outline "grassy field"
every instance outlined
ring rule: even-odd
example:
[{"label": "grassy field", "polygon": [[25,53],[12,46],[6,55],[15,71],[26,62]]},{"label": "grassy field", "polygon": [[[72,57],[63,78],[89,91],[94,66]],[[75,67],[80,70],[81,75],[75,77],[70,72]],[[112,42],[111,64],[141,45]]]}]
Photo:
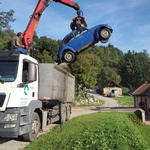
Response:
[{"label": "grassy field", "polygon": [[46,134],[42,135],[36,140],[32,142],[29,146],[24,149],[27,150],[81,150],[136,150],[150,150],[150,144],[149,140],[150,136],[150,126],[143,125],[139,120],[134,113],[128,113],[110,112],[106,112],[104,113],[96,113],[88,115],[84,115],[79,117],[74,118],[71,120],[63,124],[62,129],[63,130],[60,130],[60,126],[55,127],[52,131]]},{"label": "grassy field", "polygon": [[134,100],[132,96],[124,96],[122,97],[114,97],[114,99],[118,101],[120,104],[120,105],[125,106],[133,106],[134,104]]}]

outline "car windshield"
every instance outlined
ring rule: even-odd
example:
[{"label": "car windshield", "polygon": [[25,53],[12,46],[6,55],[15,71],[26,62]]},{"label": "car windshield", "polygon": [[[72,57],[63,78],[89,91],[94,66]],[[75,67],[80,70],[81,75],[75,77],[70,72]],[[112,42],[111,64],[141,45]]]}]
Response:
[{"label": "car windshield", "polygon": [[11,61],[13,60],[9,61],[8,60],[6,61],[2,61],[1,59],[0,64],[0,82],[13,82],[16,78],[17,75],[18,61]]}]

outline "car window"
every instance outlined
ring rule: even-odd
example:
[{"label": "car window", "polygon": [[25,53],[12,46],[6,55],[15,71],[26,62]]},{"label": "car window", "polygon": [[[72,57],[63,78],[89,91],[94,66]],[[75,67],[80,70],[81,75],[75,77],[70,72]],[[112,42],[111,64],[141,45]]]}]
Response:
[{"label": "car window", "polygon": [[64,41],[64,44],[66,44],[73,38],[75,37],[73,36],[75,35],[71,34],[69,35],[68,35]]},{"label": "car window", "polygon": [[79,31],[75,31],[74,33],[75,37],[76,37],[83,33],[87,31],[87,29],[85,28],[81,28],[81,30]]}]

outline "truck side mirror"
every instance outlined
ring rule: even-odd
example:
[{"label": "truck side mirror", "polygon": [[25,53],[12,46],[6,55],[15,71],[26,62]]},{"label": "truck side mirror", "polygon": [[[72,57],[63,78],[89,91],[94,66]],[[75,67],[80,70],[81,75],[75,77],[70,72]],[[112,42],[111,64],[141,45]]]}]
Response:
[{"label": "truck side mirror", "polygon": [[36,68],[36,64],[32,63],[29,63],[28,70],[28,82],[32,82],[37,80],[37,73]]}]

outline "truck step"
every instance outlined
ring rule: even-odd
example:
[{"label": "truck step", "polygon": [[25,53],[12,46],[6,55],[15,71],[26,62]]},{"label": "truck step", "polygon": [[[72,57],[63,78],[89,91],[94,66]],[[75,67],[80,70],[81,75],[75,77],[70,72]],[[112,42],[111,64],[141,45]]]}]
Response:
[{"label": "truck step", "polygon": [[27,116],[29,114],[26,112],[21,112],[21,116]]},{"label": "truck step", "polygon": [[27,125],[29,123],[27,122],[21,122],[20,125],[21,126]]}]

